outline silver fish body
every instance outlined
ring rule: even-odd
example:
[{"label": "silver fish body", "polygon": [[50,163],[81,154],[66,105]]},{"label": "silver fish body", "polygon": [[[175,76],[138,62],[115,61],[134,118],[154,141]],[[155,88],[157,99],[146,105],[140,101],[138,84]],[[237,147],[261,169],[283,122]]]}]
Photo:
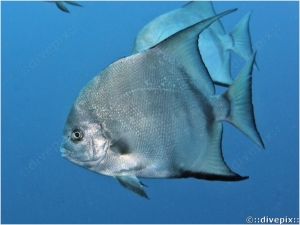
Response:
[{"label": "silver fish body", "polygon": [[247,178],[232,172],[223,160],[221,148],[222,128],[221,120],[227,120],[236,126],[259,145],[264,146],[256,129],[251,98],[251,74],[254,61],[254,56],[247,62],[243,70],[234,83],[223,95],[219,96],[214,95],[214,86],[198,52],[197,44],[198,34],[221,15],[218,15],[182,31],[164,41],[154,48],[119,60],[109,66],[85,86],[71,108],[64,130],[64,140],[61,147],[62,154],[71,161],[90,170],[101,174],[115,177],[123,186],[144,197],[148,197],[137,177],[156,178],[171,178],[192,177],[211,180],[241,180]]},{"label": "silver fish body", "polygon": [[[180,63],[166,57],[162,51],[150,50],[143,53],[122,59],[109,66],[106,70],[92,80],[84,90],[75,104],[75,113],[90,117],[87,121],[97,121],[105,132],[104,136],[110,140],[110,145],[119,140],[129,149],[135,151],[116,155],[117,151],[107,151],[105,156],[97,167],[103,174],[110,175],[130,170],[132,174],[141,177],[171,177],[180,176],[181,166],[192,170],[192,166],[195,162],[196,157],[201,160],[201,151],[199,147],[203,146],[207,138],[203,129],[210,126],[214,122],[213,101],[204,93],[198,91],[186,70]],[[118,165],[116,168],[111,165]]]}]

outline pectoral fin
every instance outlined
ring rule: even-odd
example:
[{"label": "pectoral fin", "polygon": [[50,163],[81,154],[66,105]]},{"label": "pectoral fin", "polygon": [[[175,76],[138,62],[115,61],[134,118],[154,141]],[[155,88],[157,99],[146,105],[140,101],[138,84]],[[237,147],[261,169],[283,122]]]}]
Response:
[{"label": "pectoral fin", "polygon": [[[116,154],[123,155],[132,153],[133,149],[135,149],[135,148],[137,141],[138,141],[136,136],[131,134],[130,132],[124,132],[122,135],[114,139],[111,139],[110,148],[110,150]],[[110,135],[108,134],[107,136],[109,137]]]},{"label": "pectoral fin", "polygon": [[110,146],[110,150],[117,154],[121,154],[122,155],[131,153],[132,147],[131,147],[129,142],[127,138],[122,137],[117,140],[113,141]]},{"label": "pectoral fin", "polygon": [[144,185],[140,182],[136,176],[130,175],[117,175],[119,176],[114,176],[121,185],[126,188],[140,195],[141,196],[146,198],[149,199],[146,193],[143,188]]}]

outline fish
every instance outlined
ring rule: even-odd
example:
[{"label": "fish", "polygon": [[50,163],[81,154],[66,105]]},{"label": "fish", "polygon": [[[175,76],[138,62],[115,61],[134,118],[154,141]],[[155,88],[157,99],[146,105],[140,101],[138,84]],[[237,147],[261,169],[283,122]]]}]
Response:
[{"label": "fish", "polygon": [[[69,11],[65,4],[65,3],[76,6],[82,7],[83,6],[74,1],[53,1],[59,9],[63,11],[64,12],[70,13],[69,12]],[[49,2],[51,2],[50,0]]]},{"label": "fish", "polygon": [[222,121],[226,121],[234,125],[263,149],[264,145],[256,126],[252,101],[252,72],[255,54],[249,59],[231,86],[221,95],[215,95],[215,87],[199,53],[197,42],[199,34],[215,21],[237,9],[232,9],[197,23],[180,31],[159,43],[154,47],[136,54],[121,58],[111,64],[85,85],[74,102],[67,117],[63,131],[63,139],[60,149],[62,156],[75,164],[99,174],[113,177],[124,187],[145,198],[150,199],[144,189],[145,185],[138,178],[186,178],[190,177],[207,180],[236,181],[247,179],[249,176],[242,176],[232,171],[226,164],[222,155],[221,143],[223,130]]},{"label": "fish", "polygon": [[[208,28],[202,32],[199,38],[199,48],[204,62],[214,83],[223,86],[230,86],[233,82],[230,70],[230,49],[236,53],[246,62],[253,54],[250,32],[249,31],[249,24],[251,13],[251,11],[246,14],[229,34],[226,34],[225,30],[220,20],[215,22]],[[200,21],[216,15],[212,2],[208,1],[194,1],[186,4],[180,8],[159,16],[144,26],[137,36],[133,45],[132,54],[138,53],[154,46],[163,40],[177,32]],[[258,68],[255,62],[254,66],[257,70]]]}]

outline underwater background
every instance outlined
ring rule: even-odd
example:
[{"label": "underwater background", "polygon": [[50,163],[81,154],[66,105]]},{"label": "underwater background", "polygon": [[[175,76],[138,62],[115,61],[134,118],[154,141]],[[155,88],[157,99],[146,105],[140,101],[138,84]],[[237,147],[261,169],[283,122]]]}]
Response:
[{"label": "underwater background", "polygon": [[[157,16],[182,6],[187,2],[80,2],[84,7],[68,6],[70,13],[61,12],[53,3],[43,2],[1,2],[1,55],[2,93],[1,172],[1,223],[246,223],[246,219],[250,216],[255,220],[271,218],[293,218],[294,223],[299,221],[299,148],[299,2],[214,2],[215,11],[219,13],[237,7],[237,11],[221,19],[228,34],[245,14],[253,9],[250,25],[253,48],[257,53],[256,61],[259,69],[253,71],[253,101],[257,127],[263,139],[266,149],[260,149],[246,136],[230,124],[224,122],[222,146],[224,159],[232,170],[243,176],[250,176],[247,180],[236,182],[209,181],[193,179],[140,179],[148,186],[146,190],[151,200],[147,200],[123,188],[115,179],[97,174],[82,168],[61,157],[59,149],[62,138],[62,130],[71,105],[85,84],[116,59],[130,55],[134,40],[140,29]],[[245,63],[232,53],[232,73],[235,77]]]}]

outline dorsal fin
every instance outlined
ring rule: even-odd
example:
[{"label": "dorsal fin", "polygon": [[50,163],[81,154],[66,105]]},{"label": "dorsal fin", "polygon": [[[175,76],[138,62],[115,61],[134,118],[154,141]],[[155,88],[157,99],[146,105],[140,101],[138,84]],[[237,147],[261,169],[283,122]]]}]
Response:
[{"label": "dorsal fin", "polygon": [[196,83],[196,86],[200,89],[204,91],[208,94],[214,94],[215,91],[213,83],[210,77],[206,67],[203,62],[198,48],[198,42],[199,34],[212,23],[217,20],[223,16],[228,14],[237,10],[238,9],[232,9],[197,23],[176,33],[158,44],[153,48],[159,49],[168,55],[176,59],[184,65],[188,72],[192,77]]},{"label": "dorsal fin", "polygon": [[192,11],[197,10],[199,14],[201,14],[202,16],[206,16],[203,18],[207,18],[211,16],[216,15],[216,13],[214,9],[213,5],[211,1],[191,1],[187,3],[181,8],[189,9],[187,10]]}]

